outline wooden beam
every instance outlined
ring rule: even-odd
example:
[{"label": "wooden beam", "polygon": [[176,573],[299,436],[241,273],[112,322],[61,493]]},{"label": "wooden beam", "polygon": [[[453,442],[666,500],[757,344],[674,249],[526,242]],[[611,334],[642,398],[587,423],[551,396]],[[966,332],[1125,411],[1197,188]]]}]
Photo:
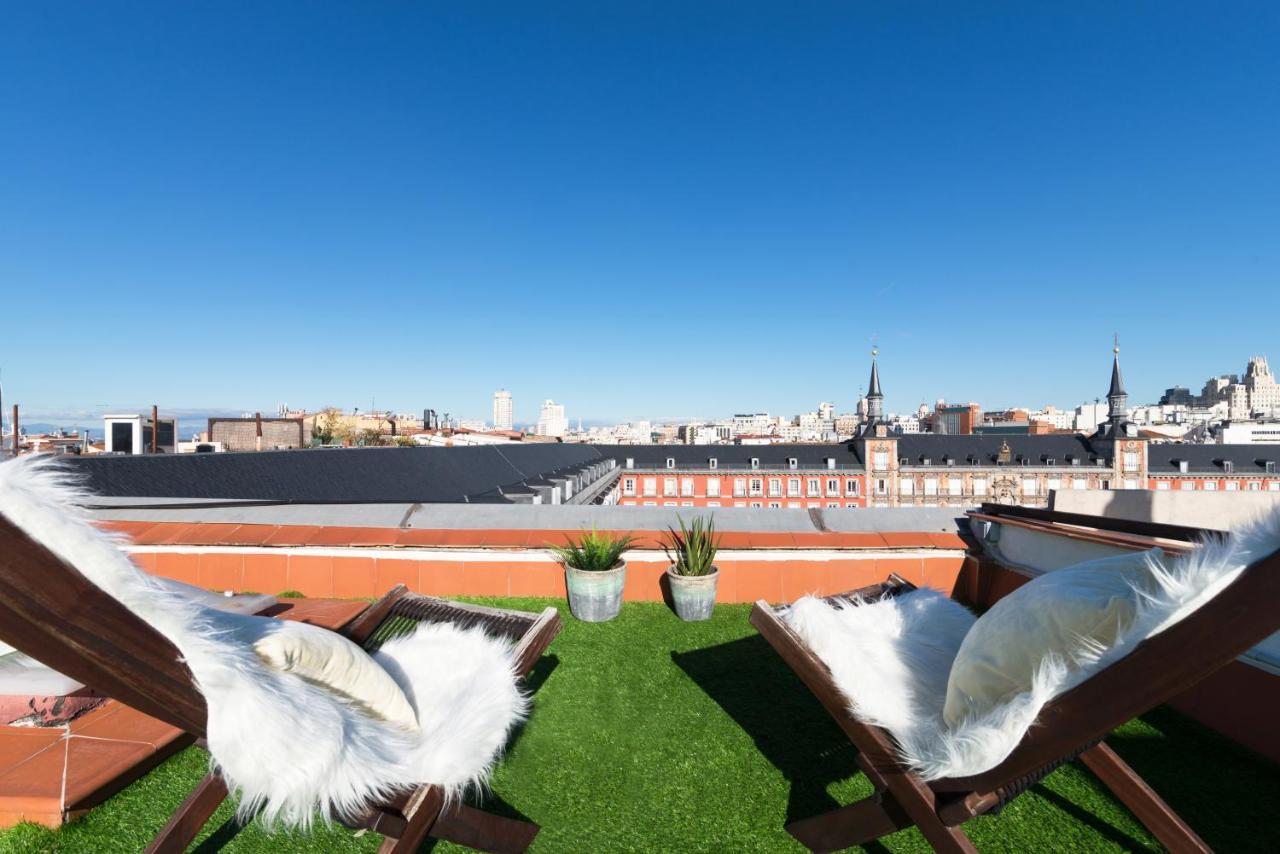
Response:
[{"label": "wooden beam", "polygon": [[1081,754],[1080,759],[1144,825],[1160,843],[1172,852],[1196,852],[1211,854],[1212,850],[1138,774],[1104,742]]}]

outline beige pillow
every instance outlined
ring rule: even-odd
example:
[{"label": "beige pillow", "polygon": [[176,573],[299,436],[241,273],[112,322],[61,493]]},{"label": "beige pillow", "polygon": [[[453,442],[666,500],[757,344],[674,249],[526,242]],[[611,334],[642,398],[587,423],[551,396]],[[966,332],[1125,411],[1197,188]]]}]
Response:
[{"label": "beige pillow", "polygon": [[419,726],[415,712],[396,681],[362,649],[340,634],[299,622],[281,622],[280,627],[255,643],[255,651],[264,664],[279,671],[292,673],[353,703],[372,716],[385,720],[407,730],[418,730]]},{"label": "beige pillow", "polygon": [[946,724],[953,727],[967,719],[981,716],[1030,688],[1035,674],[1048,655],[1059,655],[1070,666],[1079,666],[1083,654],[1113,645],[1120,632],[1132,623],[1139,598],[1133,587],[1148,588],[1152,581],[1147,561],[1161,559],[1161,550],[1155,549],[1091,561],[1043,574],[999,601],[976,621],[963,640],[951,668],[943,714]]}]

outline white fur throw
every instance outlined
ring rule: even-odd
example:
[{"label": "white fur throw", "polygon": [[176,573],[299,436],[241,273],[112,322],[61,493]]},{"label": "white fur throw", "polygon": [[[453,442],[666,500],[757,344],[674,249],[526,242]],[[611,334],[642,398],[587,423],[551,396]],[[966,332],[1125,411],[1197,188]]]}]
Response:
[{"label": "white fur throw", "polygon": [[855,717],[888,730],[896,741],[903,761],[927,780],[975,775],[996,767],[1014,750],[1045,704],[1126,655],[1142,641],[1185,618],[1234,581],[1246,567],[1280,549],[1280,513],[1276,513],[1220,541],[1209,541],[1184,557],[1165,556],[1151,565],[1153,583],[1138,591],[1137,613],[1109,646],[1045,657],[1036,671],[1030,689],[982,715],[949,727],[942,718],[952,663],[976,617],[939,592],[924,588],[897,597],[869,603],[857,601],[835,606],[815,597],[803,597],[789,608],[783,618],[828,667]]},{"label": "white fur throw", "polygon": [[[415,633],[386,643],[374,658],[400,686],[416,713],[422,729],[411,733],[361,712],[356,706],[292,674],[267,668],[254,652],[254,644],[268,634],[307,631],[303,624],[212,610],[175,593],[135,566],[113,538],[91,525],[79,507],[87,497],[54,459],[33,456],[0,465],[0,514],[91,580],[175,644],[190,668],[208,705],[208,742],[213,761],[233,791],[239,790],[241,817],[259,814],[264,824],[307,828],[317,814],[351,817],[395,791],[425,783],[440,785],[451,799],[485,780],[513,727],[525,717],[529,703],[518,687],[511,645],[478,629],[462,630],[446,624],[422,624]],[[40,649],[24,650],[38,659]]]}]

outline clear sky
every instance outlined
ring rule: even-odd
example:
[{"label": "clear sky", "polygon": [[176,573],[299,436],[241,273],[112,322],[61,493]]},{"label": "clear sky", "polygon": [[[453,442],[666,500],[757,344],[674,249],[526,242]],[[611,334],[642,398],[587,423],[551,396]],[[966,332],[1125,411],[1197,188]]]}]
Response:
[{"label": "clear sky", "polygon": [[1139,401],[1218,372],[1242,372],[1248,355],[1280,350],[1280,3],[735,3],[337,3],[6,3],[0,43],[0,355],[6,398],[34,414],[138,407],[272,409],[276,404],[437,410],[488,418],[494,388],[513,390],[518,420],[531,420],[548,396],[585,419],[804,412],[829,399],[848,410],[867,377],[869,338],[879,336],[887,409],[902,410],[939,397],[996,406],[1077,403],[1106,393],[1112,332],[1120,332],[1128,391]]}]

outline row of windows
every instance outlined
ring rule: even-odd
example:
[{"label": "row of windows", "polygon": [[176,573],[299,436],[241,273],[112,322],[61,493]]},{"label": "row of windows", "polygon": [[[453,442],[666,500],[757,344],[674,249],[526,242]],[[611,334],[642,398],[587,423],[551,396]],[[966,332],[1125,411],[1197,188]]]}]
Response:
[{"label": "row of windows", "polygon": [[[795,470],[799,468],[799,460],[795,458],[787,458],[785,468]],[[824,458],[824,464],[827,469],[832,470],[836,469],[837,463],[836,458]],[[714,457],[708,457],[706,464],[707,469],[718,469],[718,459]],[[750,469],[761,469],[761,460],[752,456],[749,460]],[[666,458],[664,466],[668,469],[676,469],[676,458]],[[625,469],[632,469],[636,468],[634,458],[625,458]],[[780,468],[781,466],[770,465],[765,468]],[[641,465],[641,469],[653,467]]]},{"label": "row of windows", "polygon": [[[841,478],[790,478],[786,479],[778,478],[734,478],[732,482],[732,494],[736,497],[762,497],[766,495],[773,498],[785,497],[821,497],[856,496],[860,494],[860,481],[854,478],[845,478],[841,492]],[[691,497],[696,495],[696,479],[691,477],[679,478],[662,478],[661,493],[664,497],[671,496]],[[658,496],[658,478],[644,477],[638,482],[644,496]],[[705,483],[705,493],[707,497],[719,497],[722,493],[721,478],[706,478]],[[637,478],[627,477],[622,480],[622,495],[633,496],[637,494]]]},{"label": "row of windows", "polygon": [[[1184,480],[1179,482],[1178,489],[1184,491],[1194,491],[1198,489],[1205,491],[1217,491],[1220,483],[1216,480],[1205,480],[1198,486],[1196,480]],[[1245,481],[1244,491],[1263,491],[1262,482],[1257,480]],[[1235,480],[1227,480],[1224,485],[1225,491],[1242,491],[1242,482]],[[1172,489],[1172,481],[1162,480],[1156,482],[1156,490],[1167,491]],[[1266,491],[1280,492],[1280,481],[1271,481],[1266,483]]]}]

